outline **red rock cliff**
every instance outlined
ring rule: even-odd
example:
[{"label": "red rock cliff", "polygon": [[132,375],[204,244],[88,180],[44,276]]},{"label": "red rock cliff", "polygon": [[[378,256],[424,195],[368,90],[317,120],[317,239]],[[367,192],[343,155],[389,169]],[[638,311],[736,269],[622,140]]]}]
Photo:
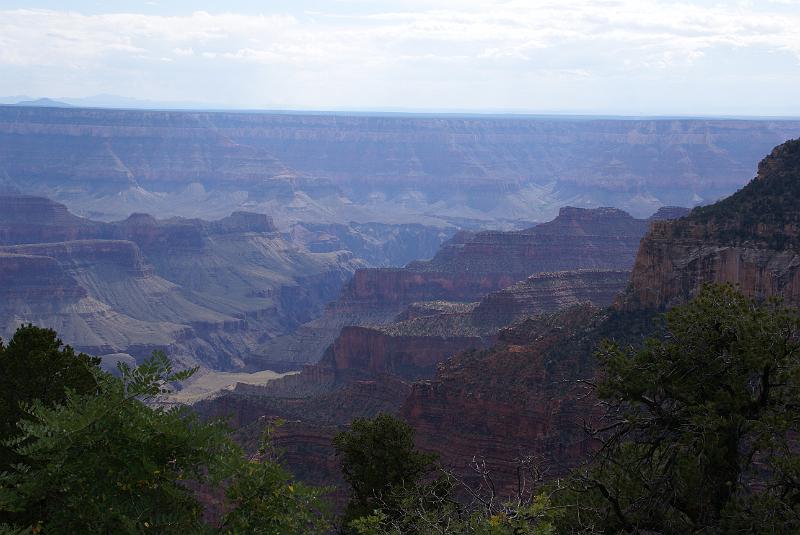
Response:
[{"label": "red rock cliff", "polygon": [[670,222],[656,222],[641,244],[632,275],[632,290],[621,303],[625,307],[664,308],[690,299],[704,283],[725,282],[736,284],[746,294],[759,298],[778,295],[791,304],[800,305],[800,140],[788,142],[778,147],[760,163],[758,176],[744,188],[732,196],[711,206],[695,209],[688,217]]}]

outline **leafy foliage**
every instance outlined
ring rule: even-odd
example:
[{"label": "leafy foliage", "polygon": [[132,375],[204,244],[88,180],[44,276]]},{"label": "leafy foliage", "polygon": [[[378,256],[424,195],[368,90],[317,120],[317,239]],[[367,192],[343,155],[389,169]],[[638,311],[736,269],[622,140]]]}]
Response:
[{"label": "leafy foliage", "polygon": [[205,480],[205,468],[218,463],[220,458],[234,452],[226,440],[226,430],[220,424],[203,424],[186,408],[152,408],[147,405],[167,382],[187,377],[188,373],[174,373],[164,354],[157,354],[135,371],[122,366],[122,380],[100,372],[94,374],[101,395],[80,395],[68,389],[64,404],[51,407],[37,400],[27,407],[28,418],[21,423],[22,435],[15,441],[16,451],[30,461],[16,466],[14,471],[0,479],[4,491],[0,498],[0,509],[16,513],[14,523],[41,527],[50,533],[137,533],[149,528],[164,533],[199,530],[201,508],[182,480]]},{"label": "leafy foliage", "polygon": [[481,510],[466,513],[453,503],[441,505],[442,507],[423,510],[415,508],[415,499],[409,496],[403,504],[408,515],[400,518],[393,518],[380,510],[368,516],[355,520],[351,524],[358,535],[425,535],[429,534],[452,535],[551,535],[555,533],[554,512],[546,495],[538,495],[536,502],[520,507],[505,504],[506,511],[491,515],[487,515]]},{"label": "leafy foliage", "polygon": [[[450,472],[439,469],[440,476],[434,481],[407,489],[394,489],[394,499],[369,515],[352,521],[350,525],[358,535],[427,535],[432,533],[446,535],[549,535],[555,533],[554,521],[561,513],[552,506],[548,495],[542,492],[528,492],[522,487],[515,497],[502,499],[494,493],[494,486],[473,488]],[[459,489],[473,498],[466,501],[457,494]],[[476,461],[475,466],[480,466],[482,462]]]},{"label": "leafy foliage", "polygon": [[[170,383],[188,378],[195,370],[175,371],[164,353],[157,352],[137,369],[120,365],[121,379],[89,367],[95,389],[90,393],[81,393],[67,386],[62,403],[53,405],[37,399],[22,406],[25,416],[20,422],[20,434],[6,442],[22,460],[0,475],[0,522],[6,522],[0,532],[73,533],[242,533],[284,534],[303,532],[320,533],[327,524],[321,515],[320,490],[295,484],[274,458],[250,463],[221,422],[202,422],[189,408],[158,406],[158,396],[168,391]],[[225,526],[219,530],[206,522],[194,489],[201,485],[216,486],[227,483],[228,502]]]},{"label": "leafy foliage", "polygon": [[351,429],[336,436],[334,444],[342,460],[343,474],[351,486],[352,494],[342,522],[345,530],[360,535],[426,535],[430,534],[453,535],[471,534],[480,535],[544,535],[554,533],[553,519],[557,516],[557,510],[550,505],[548,496],[534,492],[541,475],[529,458],[520,462],[518,468],[519,489],[515,496],[502,499],[496,494],[496,487],[484,460],[475,459],[471,465],[479,482],[474,488],[451,472],[436,466],[435,457],[418,451],[414,446],[412,428],[397,418],[383,414],[373,419],[358,419],[353,422]]},{"label": "leafy foliage", "polygon": [[647,340],[642,349],[625,348],[606,342],[598,353],[604,374],[595,391],[607,406],[608,424],[594,433],[603,444],[592,466],[575,477],[572,492],[560,495],[560,504],[574,513],[563,523],[564,530],[667,533],[724,532],[730,529],[746,532],[794,532],[800,529],[800,461],[795,434],[800,422],[800,316],[775,300],[759,304],[729,286],[706,286],[693,302],[666,313],[667,335]]},{"label": "leafy foliage", "polygon": [[357,518],[365,516],[397,499],[399,490],[408,491],[414,489],[425,475],[432,470],[435,456],[420,452],[415,448],[413,429],[403,421],[386,414],[382,414],[373,419],[359,418],[353,421],[349,430],[339,433],[334,439],[334,445],[341,460],[343,476],[351,488],[351,497],[344,514],[344,525]]},{"label": "leafy foliage", "polygon": [[236,506],[225,515],[222,530],[225,534],[283,535],[305,534],[309,535],[326,533],[330,526],[330,516],[322,501],[322,495],[330,489],[312,487],[293,481],[291,474],[279,464],[280,453],[274,448],[271,438],[272,428],[268,426],[265,431],[257,458],[250,460],[240,457],[230,484],[226,490],[226,499]]},{"label": "leafy foliage", "polygon": [[[24,325],[17,330],[7,346],[0,341],[0,437],[9,438],[20,435],[19,422],[27,416],[22,406],[37,400],[43,405],[52,406],[64,402],[67,388],[77,393],[94,393],[97,389],[94,370],[98,367],[100,360],[81,353],[76,354],[72,347],[64,345],[53,330]],[[22,459],[6,445],[0,444],[0,472]]]}]

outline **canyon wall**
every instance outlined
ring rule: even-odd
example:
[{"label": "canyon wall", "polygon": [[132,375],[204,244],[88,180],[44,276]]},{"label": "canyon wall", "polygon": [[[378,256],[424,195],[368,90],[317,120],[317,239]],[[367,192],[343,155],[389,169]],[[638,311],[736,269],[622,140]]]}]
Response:
[{"label": "canyon wall", "polygon": [[761,299],[771,296],[783,297],[789,304],[800,305],[800,176],[800,141],[790,141],[778,147],[760,163],[757,177],[736,194],[712,206],[695,209],[688,217],[672,222],[657,222],[642,242],[632,275],[632,290],[620,303],[629,308],[666,308],[690,299],[706,283],[733,283],[748,295]]},{"label": "canyon wall", "polygon": [[[599,293],[612,291],[633,265],[640,242],[652,221],[645,219],[636,219],[623,211],[611,208],[588,209],[564,207],[554,220],[522,231],[459,232],[443,244],[432,260],[411,262],[405,268],[376,268],[358,269],[335,301],[328,305],[323,315],[300,327],[292,334],[270,340],[263,348],[264,367],[269,367],[269,362],[280,359],[296,362],[317,362],[344,326],[389,324],[412,303],[426,301],[475,302],[492,292],[506,288],[537,273],[582,270],[615,270],[621,273],[600,275],[592,282],[588,273],[563,284],[565,291],[578,293],[565,296],[565,303],[580,295],[590,301],[593,296],[604,303],[609,297]],[[552,311],[558,303],[558,281],[541,279],[538,283],[543,292],[528,297],[554,300],[545,306],[531,304],[532,310]],[[671,214],[683,213],[682,209],[673,208]],[[602,277],[609,283],[604,291]],[[536,292],[532,281],[529,291]]]},{"label": "canyon wall", "polygon": [[[625,270],[611,269],[536,274],[473,303],[432,301],[411,303],[393,320],[378,326],[343,331],[343,336],[357,333],[364,340],[388,333],[398,345],[422,334],[433,337],[456,333],[488,338],[489,344],[452,354],[438,362],[435,373],[411,384],[398,412],[415,428],[419,447],[438,453],[444,464],[465,475],[473,458],[485,459],[500,492],[514,491],[516,460],[530,457],[546,470],[545,477],[559,477],[586,459],[595,446],[587,438],[582,425],[600,415],[597,401],[583,385],[596,378],[597,366],[593,354],[602,339],[635,346],[661,328],[660,311],[690,298],[705,281],[733,282],[755,297],[781,296],[797,304],[797,258],[800,217],[800,141],[779,146],[761,165],[758,177],[733,197],[690,213],[666,210],[659,215],[638,250],[630,284],[626,283]],[[332,355],[298,375],[259,387],[226,393],[219,402],[259,405],[250,416],[295,416],[280,439],[293,448],[295,468],[336,482],[335,459],[325,443],[337,430],[329,412],[318,418],[311,410],[292,412],[279,384],[290,379],[294,386],[307,382],[318,386],[290,402],[310,409],[317,399],[337,399],[338,415],[362,414],[363,397],[351,406],[346,389],[364,379],[379,382],[389,368],[382,343],[341,343],[338,355]],[[470,233],[457,234],[432,261],[385,273],[392,284],[383,290],[378,283],[383,272],[375,271],[347,287],[345,294],[373,306],[380,302],[400,303],[415,296],[413,288],[461,288],[457,285],[431,284],[423,275],[442,276],[441,266],[453,265],[453,273],[492,273],[492,266],[514,267],[527,256],[513,252],[499,257],[497,244],[483,245]],[[583,236],[583,211],[539,231],[547,239],[549,227],[564,235]],[[561,305],[568,307],[552,313],[520,319],[509,327],[492,331],[488,325],[494,319],[529,313]],[[586,297],[610,302],[616,288],[621,292],[614,307],[600,308],[577,302]],[[338,365],[363,371],[361,375],[337,374]],[[605,255],[607,248],[585,248],[592,254]],[[397,407],[399,399],[383,400],[387,408]],[[523,231],[504,243],[517,243]],[[585,265],[597,259],[576,257]],[[673,221],[661,221],[671,215],[684,217]],[[368,376],[372,367],[383,375]],[[615,243],[607,236],[606,245]]]},{"label": "canyon wall", "polygon": [[530,455],[548,469],[548,477],[557,477],[586,459],[593,447],[582,430],[582,424],[599,414],[596,399],[580,385],[595,378],[596,364],[592,355],[601,339],[612,339],[623,345],[637,345],[660,328],[660,311],[689,300],[706,282],[727,282],[737,285],[743,292],[758,298],[781,296],[790,304],[798,304],[798,224],[800,220],[800,141],[791,141],[776,148],[760,165],[758,177],[733,196],[672,221],[656,221],[640,246],[628,289],[620,295],[614,308],[599,310],[572,308],[548,317],[539,317],[501,332],[495,345],[486,351],[462,353],[441,364],[434,379],[416,383],[401,413],[415,427],[420,447],[439,453],[445,463],[466,474],[472,456],[486,457],[498,485],[510,492],[514,487],[514,460]]},{"label": "canyon wall", "polygon": [[215,221],[176,218],[161,221],[145,214],[135,214],[120,222],[103,223],[74,216],[61,204],[32,196],[0,195],[0,283],[5,298],[1,304],[0,335],[7,338],[20,324],[29,322],[56,329],[65,342],[91,354],[126,354],[142,359],[155,349],[164,349],[178,362],[224,370],[250,366],[250,358],[267,339],[287,333],[320,313],[326,303],[336,295],[355,268],[364,265],[345,251],[315,253],[285,240],[267,215],[239,212]]}]

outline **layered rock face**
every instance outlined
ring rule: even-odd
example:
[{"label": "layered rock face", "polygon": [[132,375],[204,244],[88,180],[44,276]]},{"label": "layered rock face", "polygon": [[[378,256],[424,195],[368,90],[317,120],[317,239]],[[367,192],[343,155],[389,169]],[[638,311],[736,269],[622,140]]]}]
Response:
[{"label": "layered rock face", "polygon": [[56,302],[79,299],[86,296],[86,290],[80,286],[74,278],[67,275],[55,259],[49,257],[11,252],[0,251],[0,280],[7,281],[13,281],[13,284],[3,284],[0,288],[2,305],[7,311],[26,302]]},{"label": "layered rock face", "polygon": [[68,241],[72,240],[96,238],[101,234],[99,225],[89,220],[78,217],[70,213],[64,205],[53,202],[46,198],[26,195],[0,195],[0,213],[3,217],[0,221],[0,244],[15,244]]},{"label": "layered rock face", "polygon": [[[440,454],[444,463],[463,472],[474,457],[485,457],[500,491],[511,492],[515,484],[515,459],[533,456],[548,469],[547,475],[554,478],[584,460],[594,446],[586,440],[581,423],[597,416],[597,403],[581,386],[581,380],[593,380],[597,367],[592,355],[600,340],[610,338],[623,345],[638,344],[661,327],[658,318],[659,309],[688,299],[703,281],[730,281],[757,296],[782,295],[796,304],[796,226],[800,220],[800,142],[794,142],[778,148],[763,164],[758,178],[735,196],[673,222],[657,222],[643,241],[634,270],[632,287],[620,301],[623,306],[603,310],[580,304],[550,315],[532,317],[499,332],[491,348],[461,352],[440,362],[434,377],[414,383],[400,414],[415,427],[420,447]],[[463,325],[484,310],[504,304],[512,308],[518,304],[508,294],[512,290],[536,297],[544,281],[576,281],[575,296],[582,291],[580,282],[591,282],[592,272],[553,275],[541,274],[484,299],[479,305],[451,304],[440,302],[412,304],[400,317],[401,321],[372,329],[400,333],[424,324],[431,334],[444,325]],[[298,460],[306,469],[331,463],[331,450],[323,450],[323,432],[299,418],[285,439],[301,452],[304,439],[310,440],[309,457]],[[455,237],[448,253],[453,259],[462,253],[470,237]],[[316,378],[335,386],[334,374],[315,365]],[[621,284],[622,274],[612,271],[601,276]],[[361,358],[346,361],[369,366],[369,360]],[[608,297],[610,289],[597,294]]]},{"label": "layered rock face", "polygon": [[[554,220],[523,231],[459,232],[443,245],[431,260],[413,262],[402,268],[359,269],[322,316],[303,326],[290,336],[277,338],[269,342],[262,351],[268,360],[281,355],[300,362],[316,362],[343,327],[350,325],[370,325],[390,323],[412,303],[426,301],[475,302],[488,294],[508,287],[536,273],[581,270],[629,270],[633,264],[638,246],[650,223],[613,208],[587,209],[564,207]],[[557,301],[558,282],[545,282],[543,278],[538,284],[543,290],[540,296],[554,301],[538,310],[550,312]],[[583,285],[586,299],[591,300],[590,275],[586,274],[562,284],[568,293]],[[596,297],[605,303],[608,297],[599,294],[610,291],[625,276],[619,274],[607,275],[609,286],[604,290],[598,286]],[[494,322],[492,326],[497,327],[507,324]],[[601,276],[595,280],[602,287]],[[565,302],[570,302],[571,297],[565,295]]]},{"label": "layered rock face", "polygon": [[[0,306],[2,320],[0,326],[4,337],[10,336],[21,323],[30,323],[55,329],[66,343],[95,355],[122,352],[143,356],[154,349],[167,347],[187,340],[192,333],[189,327],[170,320],[168,309],[182,307],[191,311],[191,305],[177,293],[175,285],[154,275],[153,269],[144,260],[137,246],[130,241],[85,240],[80,241],[0,247],[0,269],[4,298]],[[26,261],[20,266],[20,258]]]},{"label": "layered rock face", "polygon": [[469,463],[474,458],[485,459],[500,493],[515,491],[517,459],[532,458],[547,471],[547,477],[558,477],[586,458],[594,446],[583,430],[583,422],[592,420],[598,413],[596,401],[578,380],[591,380],[595,374],[594,348],[601,339],[609,337],[624,343],[636,342],[652,328],[648,316],[629,313],[611,313],[586,305],[577,305],[553,314],[532,318],[501,331],[496,344],[486,351],[462,353],[444,362],[433,379],[415,383],[401,414],[416,429],[418,444],[421,448],[439,453],[444,464],[467,476]]},{"label": "layered rock face", "polygon": [[111,220],[139,211],[156,211],[158,216],[187,215],[216,218],[255,203],[282,221],[411,223],[425,221],[442,223],[467,218],[489,221],[514,220],[544,221],[553,217],[560,205],[619,206],[642,218],[661,205],[690,205],[700,199],[707,202],[735,191],[761,155],[775,145],[800,134],[800,121],[674,120],[590,120],[578,118],[358,116],[225,113],[7,107],[0,109],[0,169],[5,181],[27,193],[54,194],[84,215]]},{"label": "layered rock face", "polygon": [[429,376],[435,371],[437,364],[457,352],[482,345],[482,341],[478,337],[462,336],[452,332],[450,336],[435,337],[388,332],[381,329],[352,326],[343,328],[340,334],[323,357],[320,366],[330,366],[335,372],[338,379],[386,374],[412,380]]},{"label": "layered rock face", "polygon": [[286,333],[320,313],[325,303],[338,293],[343,283],[360,264],[348,252],[311,253],[284,240],[267,215],[239,212],[217,221],[186,219],[157,220],[147,214],[135,214],[121,222],[105,223],[76,218],[61,205],[45,199],[22,196],[2,196],[0,204],[8,209],[0,213],[0,242],[10,245],[0,246],[0,280],[4,295],[0,333],[6,338],[24,321],[55,328],[66,342],[97,355],[123,353],[142,359],[154,349],[164,349],[176,360],[223,370],[244,367],[267,339]]},{"label": "layered rock face", "polygon": [[546,313],[578,304],[588,302],[600,307],[608,306],[627,288],[630,278],[630,272],[625,270],[579,270],[575,271],[548,273],[540,273],[501,291],[490,294],[480,303],[473,313],[477,322],[499,325],[508,325],[519,318]]},{"label": "layered rock face", "polygon": [[732,196],[712,206],[696,209],[685,218],[670,222],[657,222],[642,242],[632,276],[632,290],[620,305],[630,308],[664,308],[683,302],[695,295],[704,283],[727,282],[736,284],[746,294],[759,298],[781,296],[790,304],[800,304],[800,165],[800,141],[791,141],[778,147],[760,163],[757,177],[744,188]]},{"label": "layered rock face", "polygon": [[[551,446],[570,432],[562,422],[580,415],[584,405],[565,402],[538,404],[548,396],[569,391],[552,377],[572,377],[585,371],[591,358],[576,350],[549,375],[536,368],[554,357],[538,347],[526,348],[522,345],[548,334],[544,349],[563,349],[572,332],[588,328],[580,322],[602,315],[586,301],[594,300],[597,305],[606,306],[628,285],[628,271],[582,271],[541,274],[488,296],[476,303],[432,301],[413,303],[390,324],[343,328],[317,364],[307,366],[301,373],[259,386],[243,385],[194,406],[205,416],[232,414],[237,424],[247,427],[239,435],[245,443],[254,443],[252,439],[263,424],[258,419],[279,417],[290,420],[276,435],[276,442],[288,452],[286,459],[294,472],[318,484],[342,483],[331,443],[334,434],[353,418],[374,416],[380,412],[401,413],[420,428],[420,446],[440,452],[442,444],[455,446],[444,459],[455,466],[473,454],[501,455],[522,449],[522,443],[547,431]],[[558,318],[529,320],[508,332],[499,330],[509,323],[564,306],[574,306],[569,330],[564,329]],[[457,394],[437,385],[449,383],[450,373],[464,363],[471,365],[464,375],[480,374],[480,378]],[[478,356],[503,360],[494,345],[499,335],[501,345],[516,340],[509,351],[518,361],[498,368],[496,375],[493,360],[477,362]],[[484,410],[500,411],[490,429],[475,430],[484,424],[474,421]],[[536,413],[512,422],[517,401],[524,398],[526,408],[536,408]],[[517,431],[513,442],[499,436],[518,423],[524,425],[536,420],[538,427]],[[464,434],[456,437],[448,426],[457,424],[461,417],[466,418]],[[572,459],[578,458],[588,446],[576,443],[568,448]],[[545,376],[548,385],[533,393],[526,390]],[[429,386],[444,397],[436,398],[424,393]],[[469,404],[476,408],[465,415],[458,412]],[[506,476],[514,467],[499,463]],[[516,365],[523,373],[511,380]],[[564,411],[554,420],[550,417],[555,410]],[[478,383],[483,385],[477,390],[470,389]],[[462,378],[460,371],[451,377]]]}]

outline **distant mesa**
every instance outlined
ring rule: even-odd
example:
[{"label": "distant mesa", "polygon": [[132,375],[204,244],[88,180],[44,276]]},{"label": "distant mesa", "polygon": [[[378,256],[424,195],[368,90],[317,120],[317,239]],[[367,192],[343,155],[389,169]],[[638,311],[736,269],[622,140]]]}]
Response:
[{"label": "distant mesa", "polygon": [[706,199],[718,199],[740,188],[763,154],[788,139],[800,136],[800,120],[616,119],[445,116],[441,117],[146,110],[89,108],[56,108],[46,101],[41,106],[0,106],[0,179],[28,193],[42,193],[63,201],[74,211],[110,221],[122,219],[132,212],[146,211],[159,218],[175,216],[217,218],[242,208],[270,214],[282,229],[301,222],[334,224],[399,223],[438,226],[518,228],[521,221],[550,221],[562,206],[615,206],[639,218],[647,217],[660,205],[694,206]]}]

